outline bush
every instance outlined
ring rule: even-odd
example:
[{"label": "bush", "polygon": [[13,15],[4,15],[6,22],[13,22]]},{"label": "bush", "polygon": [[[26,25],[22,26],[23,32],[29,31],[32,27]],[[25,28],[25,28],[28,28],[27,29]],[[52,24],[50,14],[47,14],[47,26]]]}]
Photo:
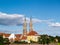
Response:
[{"label": "bush", "polygon": [[0,45],[3,45],[3,36],[0,35]]},{"label": "bush", "polygon": [[8,38],[4,38],[3,41],[4,44],[10,44],[9,39]]},{"label": "bush", "polygon": [[20,44],[27,44],[27,42],[23,41],[16,41],[13,43]]},{"label": "bush", "polygon": [[31,43],[37,43],[37,42],[30,40]]}]

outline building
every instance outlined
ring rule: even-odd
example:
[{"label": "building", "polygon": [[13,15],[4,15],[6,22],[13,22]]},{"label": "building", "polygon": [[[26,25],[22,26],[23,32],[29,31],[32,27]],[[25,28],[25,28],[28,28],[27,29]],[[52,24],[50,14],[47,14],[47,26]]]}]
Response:
[{"label": "building", "polygon": [[28,34],[27,31],[27,26],[26,19],[25,17],[23,28],[23,33],[21,39],[21,40],[26,41],[28,42],[33,41],[37,42],[38,40],[39,34],[35,31],[33,29],[32,18],[30,18],[29,28],[30,27]]},{"label": "building", "polygon": [[40,37],[38,33],[35,31],[34,31],[33,27],[32,18],[30,18],[29,28],[30,27],[28,34],[27,31],[27,25],[26,18],[24,19],[23,28],[23,33],[21,34],[10,34],[2,33],[4,34],[0,33],[0,35],[3,35],[3,38],[8,38],[10,42],[14,41],[12,42],[17,41],[27,41],[29,44],[31,40],[32,41],[38,42],[36,41],[38,41],[38,37]]},{"label": "building", "polygon": [[20,38],[22,34],[15,34],[16,38],[15,37],[15,41],[20,41],[21,39]]},{"label": "building", "polygon": [[30,23],[29,26],[30,24],[30,29],[28,35],[27,33],[27,38],[28,42],[32,41],[37,42],[38,40],[39,35],[35,30],[34,32],[32,21],[31,17],[30,19]]}]

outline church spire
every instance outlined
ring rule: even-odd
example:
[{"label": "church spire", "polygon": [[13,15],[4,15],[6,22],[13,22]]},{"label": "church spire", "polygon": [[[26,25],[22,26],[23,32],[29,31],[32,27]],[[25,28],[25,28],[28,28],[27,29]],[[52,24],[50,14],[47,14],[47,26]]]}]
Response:
[{"label": "church spire", "polygon": [[24,18],[23,29],[23,35],[25,35],[26,37],[27,33],[27,28],[26,17]]},{"label": "church spire", "polygon": [[32,20],[32,18],[30,18],[30,31],[33,31]]}]

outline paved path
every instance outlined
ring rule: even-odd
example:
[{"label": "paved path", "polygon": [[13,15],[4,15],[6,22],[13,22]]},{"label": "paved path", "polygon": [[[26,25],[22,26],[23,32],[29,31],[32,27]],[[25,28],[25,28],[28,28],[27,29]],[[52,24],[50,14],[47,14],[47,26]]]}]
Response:
[{"label": "paved path", "polygon": [[[44,45],[42,44],[8,44],[11,45]],[[52,44],[54,43],[48,45],[59,45],[56,43]],[[43,44],[46,45],[48,44]]]}]

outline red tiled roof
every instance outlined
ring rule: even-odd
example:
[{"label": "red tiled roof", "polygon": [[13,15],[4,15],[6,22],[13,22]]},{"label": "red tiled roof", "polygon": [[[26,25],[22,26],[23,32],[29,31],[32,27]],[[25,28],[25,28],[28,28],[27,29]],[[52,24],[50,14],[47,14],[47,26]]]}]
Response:
[{"label": "red tiled roof", "polygon": [[19,41],[22,34],[15,34],[16,38],[15,37],[15,41]]},{"label": "red tiled roof", "polygon": [[11,35],[9,34],[2,34],[6,37],[9,37]]},{"label": "red tiled roof", "polygon": [[0,35],[3,35],[5,33],[1,33],[0,31]]},{"label": "red tiled roof", "polygon": [[35,31],[31,31],[26,35],[30,36],[28,35],[35,35],[39,34]]},{"label": "red tiled roof", "polygon": [[27,36],[22,35],[21,40],[26,40],[27,38]]},{"label": "red tiled roof", "polygon": [[16,41],[20,41],[20,37],[16,37],[15,40]]},{"label": "red tiled roof", "polygon": [[16,37],[21,37],[22,34],[15,34]]}]

